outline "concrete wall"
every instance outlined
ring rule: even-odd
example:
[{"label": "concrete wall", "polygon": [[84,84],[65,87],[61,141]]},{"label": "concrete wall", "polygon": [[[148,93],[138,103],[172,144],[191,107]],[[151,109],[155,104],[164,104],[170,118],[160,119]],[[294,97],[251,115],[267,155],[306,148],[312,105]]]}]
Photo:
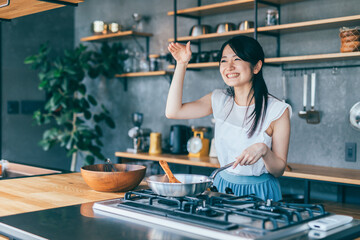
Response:
[{"label": "concrete wall", "polygon": [[[338,69],[337,73],[332,75],[332,70],[316,70],[318,77],[316,103],[316,109],[321,110],[321,123],[317,125],[310,125],[298,117],[297,113],[302,107],[302,79],[301,72],[286,72],[289,97],[293,110],[290,148],[288,162],[293,163],[299,163],[348,168],[360,169],[359,155],[356,162],[344,162],[345,142],[356,142],[358,153],[360,148],[359,143],[360,133],[350,127],[348,116],[348,112],[352,105],[360,100],[357,91],[360,86],[358,78],[360,72],[359,68]],[[114,79],[88,83],[110,109],[117,125],[117,130],[106,132],[106,143],[105,152],[112,157],[115,151],[122,151],[131,146],[131,139],[127,136],[127,132],[132,126],[130,117],[131,113],[136,111],[144,113],[144,121],[143,126],[162,133],[165,142],[168,137],[170,125],[179,124],[211,126],[210,117],[194,120],[167,120],[164,115],[165,105],[169,84],[164,77],[129,78],[128,90],[124,91],[120,80]],[[143,0],[131,1],[104,1],[99,6],[96,0],[88,0],[80,7],[76,9],[75,18],[75,42],[79,42],[79,38],[91,35],[90,25],[93,20],[115,21],[127,27],[132,26],[131,14],[135,12],[145,15],[150,16],[151,20],[145,26],[144,31],[154,33],[150,45],[150,53],[158,53],[166,47],[168,38],[173,38],[173,18],[166,15],[173,9],[173,1],[156,0],[150,1]],[[281,9],[282,23],[287,23],[359,14],[360,6],[357,0],[338,1],[334,0],[312,0],[284,5]],[[281,35],[281,55],[284,56],[339,52],[340,42],[338,35],[339,29],[322,30]],[[217,69],[196,71],[187,71],[184,89],[184,101],[192,101],[206,94],[216,88],[225,87]],[[229,21],[237,24],[243,20],[253,20],[253,10],[247,10],[239,12],[204,17],[201,22],[215,27],[217,23]],[[282,98],[281,77],[282,72],[280,67],[273,67],[265,66],[264,74],[270,93]],[[276,51],[276,40],[271,37],[260,36],[259,40],[263,47],[267,57],[275,57]],[[196,21],[178,17],[178,36],[188,35],[191,27]],[[303,67],[345,65],[358,63],[358,61],[345,61],[343,62],[325,62],[316,64],[290,65],[283,67]],[[202,44],[203,50],[212,50],[219,49],[223,41],[216,40]],[[195,1],[178,1],[178,9],[195,6]],[[260,27],[264,21],[266,8],[260,8],[259,13]],[[123,40],[123,44],[130,48],[135,46],[134,41]],[[203,1],[204,5],[215,1]],[[145,42],[139,39],[140,44]]]},{"label": "concrete wall", "polygon": [[70,7],[66,7],[14,19],[10,22],[3,22],[1,35],[2,47],[2,97],[1,101],[2,107],[2,158],[11,161],[53,168],[64,169],[69,169],[70,161],[66,156],[65,151],[58,146],[48,152],[44,152],[41,147],[36,144],[41,140],[43,131],[49,126],[42,127],[36,126],[32,118],[32,114],[22,114],[21,109],[19,114],[7,114],[7,105],[8,101],[14,101],[18,102],[31,100],[32,101],[45,101],[45,96],[44,92],[38,90],[38,81],[37,72],[23,63],[26,57],[37,53],[40,45],[48,41],[53,50],[54,56],[62,53],[64,49],[69,49],[73,47],[74,43],[74,9]]}]

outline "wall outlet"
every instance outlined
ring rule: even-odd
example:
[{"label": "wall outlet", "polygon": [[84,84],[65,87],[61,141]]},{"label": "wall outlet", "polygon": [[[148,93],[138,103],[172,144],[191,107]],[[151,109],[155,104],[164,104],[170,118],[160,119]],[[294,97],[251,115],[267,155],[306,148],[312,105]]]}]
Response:
[{"label": "wall outlet", "polygon": [[19,114],[19,101],[7,101],[7,113],[10,114]]},{"label": "wall outlet", "polygon": [[345,143],[345,161],[352,162],[356,162],[356,142],[349,142]]}]

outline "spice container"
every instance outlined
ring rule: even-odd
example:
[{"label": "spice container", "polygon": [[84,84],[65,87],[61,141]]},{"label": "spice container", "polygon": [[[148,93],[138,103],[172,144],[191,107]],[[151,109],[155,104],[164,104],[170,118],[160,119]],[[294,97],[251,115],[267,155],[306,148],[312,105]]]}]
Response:
[{"label": "spice container", "polygon": [[158,71],[159,69],[159,61],[160,55],[156,54],[151,54],[149,55],[150,67],[150,71]]},{"label": "spice container", "polygon": [[279,24],[279,15],[277,10],[272,9],[268,9],[266,15],[265,24],[266,26],[270,26]]}]

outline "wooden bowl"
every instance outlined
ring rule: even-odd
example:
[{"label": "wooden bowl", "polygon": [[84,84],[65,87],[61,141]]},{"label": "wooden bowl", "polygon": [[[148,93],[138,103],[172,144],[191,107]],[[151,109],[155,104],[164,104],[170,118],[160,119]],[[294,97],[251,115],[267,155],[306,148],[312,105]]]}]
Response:
[{"label": "wooden bowl", "polygon": [[104,172],[104,164],[97,164],[81,167],[81,173],[83,178],[89,187],[97,191],[106,192],[111,192],[128,191],[133,189],[138,186],[144,177],[145,176],[146,168],[147,167],[139,165],[123,164],[113,164],[118,171],[119,172]]}]

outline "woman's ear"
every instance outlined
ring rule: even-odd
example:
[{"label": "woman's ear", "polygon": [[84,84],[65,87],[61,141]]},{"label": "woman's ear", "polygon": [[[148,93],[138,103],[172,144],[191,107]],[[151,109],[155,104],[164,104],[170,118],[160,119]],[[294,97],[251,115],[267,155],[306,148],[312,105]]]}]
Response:
[{"label": "woman's ear", "polygon": [[259,60],[253,69],[253,73],[256,74],[258,74],[259,73],[261,69],[263,64],[261,60]]}]

